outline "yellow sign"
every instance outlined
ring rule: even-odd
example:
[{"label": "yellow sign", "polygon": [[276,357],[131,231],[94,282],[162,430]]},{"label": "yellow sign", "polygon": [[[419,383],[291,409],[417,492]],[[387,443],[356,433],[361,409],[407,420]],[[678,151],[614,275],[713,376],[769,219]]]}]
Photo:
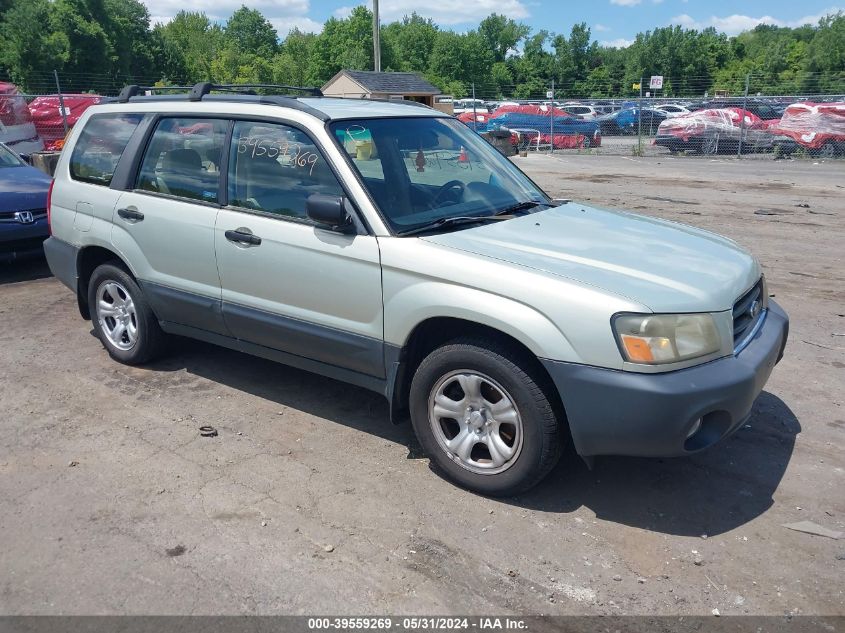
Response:
[{"label": "yellow sign", "polygon": [[638,90],[641,88],[641,84],[639,83],[635,83],[631,85],[634,90]]}]

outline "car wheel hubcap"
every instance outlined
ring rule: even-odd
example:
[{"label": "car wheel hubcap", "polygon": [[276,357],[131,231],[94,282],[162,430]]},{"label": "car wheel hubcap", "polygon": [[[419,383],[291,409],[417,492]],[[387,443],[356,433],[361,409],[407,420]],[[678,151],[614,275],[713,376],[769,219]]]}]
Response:
[{"label": "car wheel hubcap", "polygon": [[436,382],[430,393],[429,402],[429,418],[432,430],[439,445],[453,461],[469,471],[480,474],[496,474],[505,471],[515,463],[521,451],[523,436],[522,420],[512,397],[502,386],[486,375],[467,370],[461,370],[448,373]]},{"label": "car wheel hubcap", "polygon": [[132,349],[138,340],[138,327],[136,310],[132,298],[122,285],[114,281],[106,281],[99,286],[96,297],[96,311],[99,324],[109,344],[120,350],[126,351]]}]

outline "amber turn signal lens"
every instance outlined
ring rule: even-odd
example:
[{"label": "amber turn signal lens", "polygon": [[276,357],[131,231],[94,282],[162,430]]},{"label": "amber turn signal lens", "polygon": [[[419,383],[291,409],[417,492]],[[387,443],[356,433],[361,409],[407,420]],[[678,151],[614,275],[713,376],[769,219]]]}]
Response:
[{"label": "amber turn signal lens", "polygon": [[629,336],[622,336],[622,341],[624,345],[629,361],[634,362],[642,362],[649,363],[655,361],[652,352],[647,342],[641,338]]}]

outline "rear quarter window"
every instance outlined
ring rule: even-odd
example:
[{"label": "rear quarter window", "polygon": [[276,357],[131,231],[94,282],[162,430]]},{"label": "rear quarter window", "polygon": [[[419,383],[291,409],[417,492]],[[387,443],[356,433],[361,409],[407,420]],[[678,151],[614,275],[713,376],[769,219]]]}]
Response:
[{"label": "rear quarter window", "polygon": [[106,186],[110,185],[116,166],[132,135],[142,119],[142,114],[115,113],[94,115],[87,122],[74,147],[70,161],[70,176],[75,180]]}]

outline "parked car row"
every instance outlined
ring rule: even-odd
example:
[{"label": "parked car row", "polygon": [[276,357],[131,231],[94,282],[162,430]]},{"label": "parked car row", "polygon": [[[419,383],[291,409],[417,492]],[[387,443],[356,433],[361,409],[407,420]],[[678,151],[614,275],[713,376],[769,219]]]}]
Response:
[{"label": "parked car row", "polygon": [[770,114],[769,110],[761,109],[761,104],[753,104],[757,111],[736,107],[707,109],[692,112],[663,121],[658,127],[655,145],[662,146],[672,151],[693,151],[705,154],[734,153],[741,151],[747,153],[778,151],[783,154],[791,154],[802,149],[815,156],[831,158],[845,155],[845,103],[797,103],[788,106],[779,118],[762,119],[757,113]]},{"label": "parked car row", "polygon": [[0,142],[5,143],[8,148],[23,156],[44,150],[52,151],[61,149],[66,134],[87,108],[101,102],[104,97],[90,94],[69,94],[40,96],[27,103],[27,99],[13,83],[0,82]]},{"label": "parked car row", "polygon": [[656,137],[654,143],[675,152],[690,151],[706,154],[772,152],[790,154],[803,150],[814,156],[833,158],[845,155],[845,102],[802,102],[789,104],[786,100],[723,97],[707,101],[649,102],[630,101],[618,102],[538,102],[528,103],[506,102],[495,103],[467,100],[470,108],[458,114],[459,119],[480,133],[503,129],[514,130],[513,144],[562,148],[597,147],[602,136],[643,134]]}]

